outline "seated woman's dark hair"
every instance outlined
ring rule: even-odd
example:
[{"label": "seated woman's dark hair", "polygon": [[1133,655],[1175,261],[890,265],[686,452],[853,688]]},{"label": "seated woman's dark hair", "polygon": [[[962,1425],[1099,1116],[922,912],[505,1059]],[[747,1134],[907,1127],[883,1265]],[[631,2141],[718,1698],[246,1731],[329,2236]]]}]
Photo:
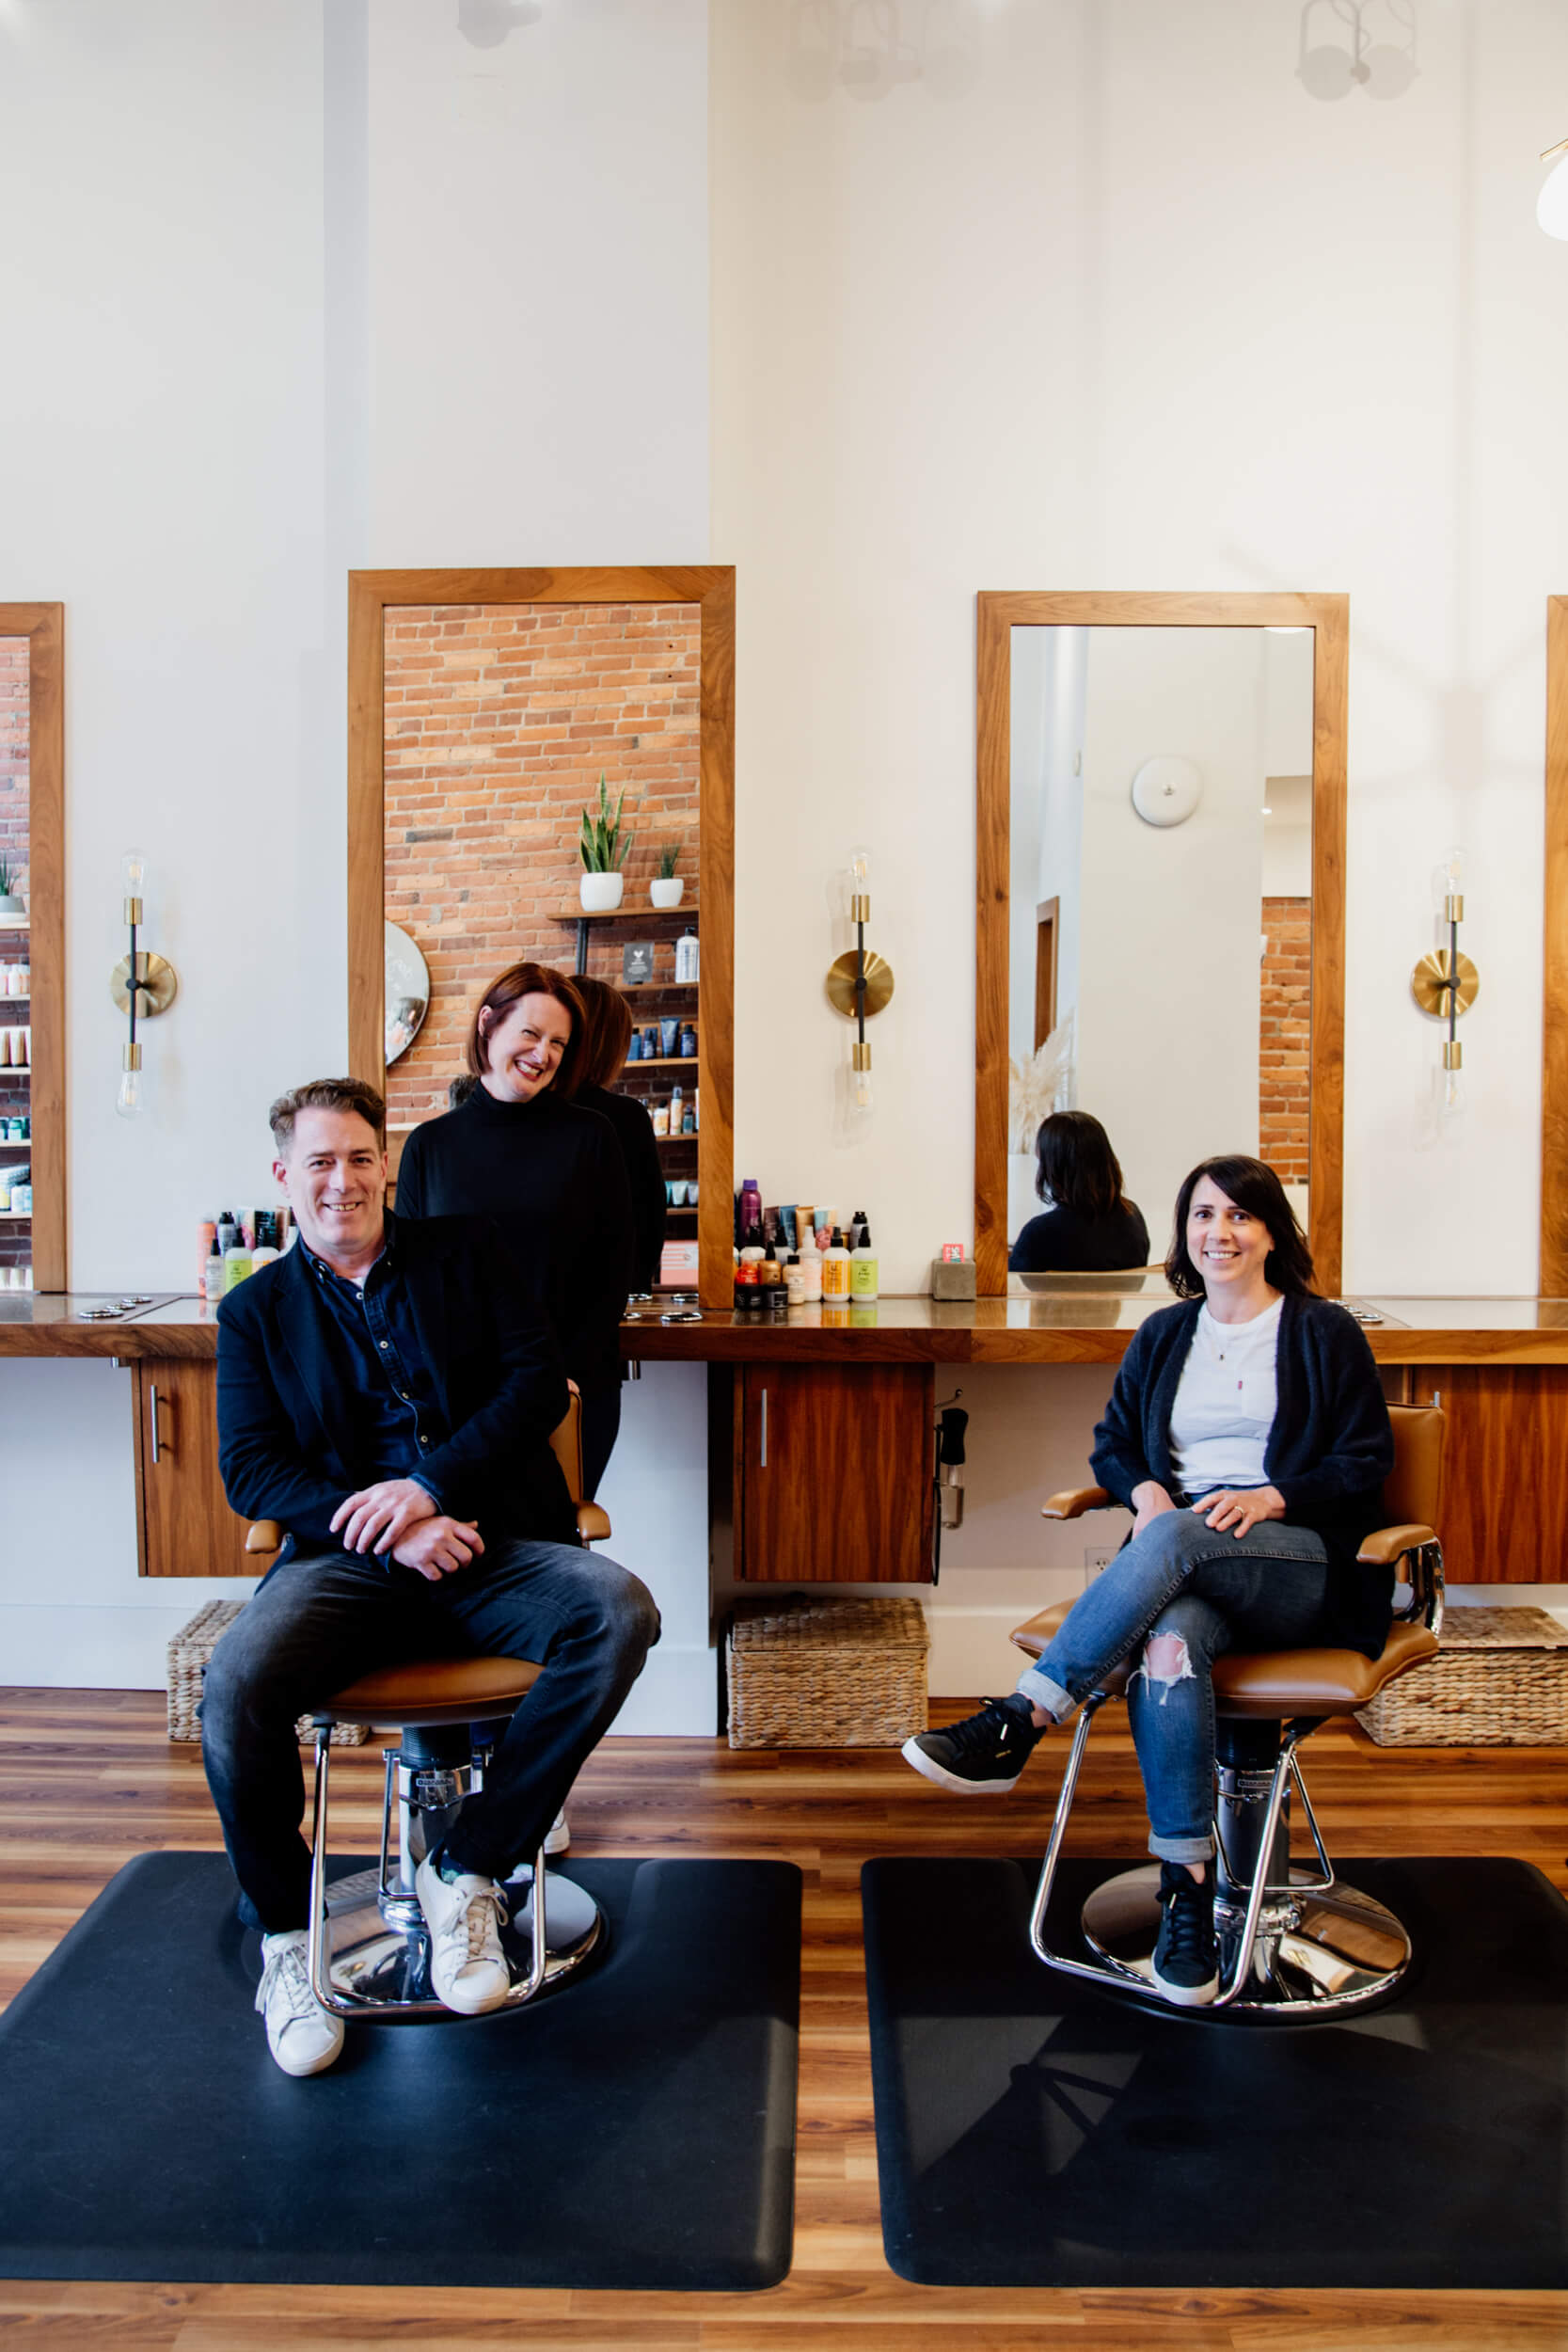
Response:
[{"label": "seated woman's dark hair", "polygon": [[1037,1134],[1037,1195],[1090,1221],[1113,1215],[1123,1206],[1123,1175],[1105,1130],[1098,1119],[1085,1111],[1069,1110],[1050,1114],[1042,1122]]},{"label": "seated woman's dark hair", "polygon": [[1172,1239],[1164,1268],[1167,1282],[1180,1298],[1204,1296],[1204,1284],[1186,1249],[1186,1223],[1197,1183],[1206,1177],[1232,1202],[1259,1219],[1268,1231],[1272,1246],[1264,1265],[1264,1279],[1276,1292],[1313,1295],[1313,1263],[1307,1242],[1276,1173],[1260,1161],[1237,1153],[1210,1158],[1192,1170],[1181,1185],[1175,1206]]}]

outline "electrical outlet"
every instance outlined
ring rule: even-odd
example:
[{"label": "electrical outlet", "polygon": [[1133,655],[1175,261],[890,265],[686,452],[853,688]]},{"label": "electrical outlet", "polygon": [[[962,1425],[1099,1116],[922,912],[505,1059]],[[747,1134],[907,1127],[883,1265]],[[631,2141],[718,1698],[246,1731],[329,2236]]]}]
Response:
[{"label": "electrical outlet", "polygon": [[1118,1548],[1115,1545],[1087,1546],[1085,1552],[1085,1588],[1109,1564],[1117,1555]]}]

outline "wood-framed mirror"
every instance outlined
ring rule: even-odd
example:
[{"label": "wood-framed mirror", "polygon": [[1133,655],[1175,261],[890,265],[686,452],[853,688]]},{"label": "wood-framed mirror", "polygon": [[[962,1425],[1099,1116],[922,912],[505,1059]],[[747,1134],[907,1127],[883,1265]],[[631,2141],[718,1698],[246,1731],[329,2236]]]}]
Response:
[{"label": "wood-framed mirror", "polygon": [[1180,1173],[1215,1151],[1246,1150],[1276,1166],[1307,1226],[1320,1288],[1335,1295],[1341,1282],[1348,598],[1330,595],[988,591],[977,597],[975,1263],[980,1295],[1006,1295],[1009,1243],[1032,1202],[1032,1133],[1046,1109],[1078,1107],[1101,1116],[1148,1223],[1151,1256],[1162,1257]]},{"label": "wood-framed mirror", "polygon": [[62,1292],[68,1287],[65,1070],[63,657],[64,606],[58,603],[0,602],[0,856],[12,870],[0,914],[0,1168],[31,1181],[32,1208],[0,1211],[0,1263],[8,1280],[28,1265],[35,1291]]},{"label": "wood-framed mirror", "polygon": [[[695,1238],[699,1271],[683,1286],[715,1308],[732,1299],[734,567],[692,566],[377,571],[349,575],[348,935],[350,1070],[387,1093],[393,1160],[412,1125],[445,1109],[472,1002],[488,977],[522,956],[623,983],[626,970],[649,973],[625,987],[639,1024],[678,1024],[673,1052],[628,1062],[622,1081],[650,1099],[697,1096],[698,1132],[659,1139],[672,1190],[696,1196],[672,1203],[667,1236]],[[580,921],[577,832],[603,771],[612,808],[624,788],[631,840],[621,908]],[[386,942],[390,922],[412,940],[430,975],[430,995],[402,1053],[407,1020],[398,1025],[388,1072]],[[673,914],[657,912],[649,893],[659,850],[673,844],[685,890]],[[675,980],[675,940],[689,930],[700,937],[698,981]],[[626,959],[624,947],[652,946],[651,959]]]},{"label": "wood-framed mirror", "polygon": [[1544,782],[1543,1070],[1539,1294],[1549,1298],[1568,1297],[1568,596],[1547,599],[1546,731]]}]

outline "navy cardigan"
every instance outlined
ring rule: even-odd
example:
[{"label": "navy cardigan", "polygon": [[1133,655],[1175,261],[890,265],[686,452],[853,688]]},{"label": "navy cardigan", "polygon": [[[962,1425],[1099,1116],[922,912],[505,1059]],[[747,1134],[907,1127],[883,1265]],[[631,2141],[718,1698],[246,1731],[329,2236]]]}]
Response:
[{"label": "navy cardigan", "polygon": [[[1318,1533],[1326,1547],[1332,1573],[1324,1641],[1376,1657],[1384,1645],[1391,1615],[1393,1569],[1359,1565],[1355,1552],[1368,1532],[1384,1523],[1381,1484],[1394,1467],[1392,1431],[1372,1353],[1356,1321],[1339,1305],[1315,1296],[1285,1294],[1276,1350],[1276,1408],[1265,1453],[1265,1475],[1284,1499],[1288,1523]],[[1099,1484],[1128,1508],[1133,1487],[1150,1479],[1176,1492],[1167,1434],[1178,1386],[1196,1328],[1201,1300],[1190,1300],[1152,1315],[1135,1333],[1119,1370],[1105,1416],[1098,1426],[1091,1466]]]}]

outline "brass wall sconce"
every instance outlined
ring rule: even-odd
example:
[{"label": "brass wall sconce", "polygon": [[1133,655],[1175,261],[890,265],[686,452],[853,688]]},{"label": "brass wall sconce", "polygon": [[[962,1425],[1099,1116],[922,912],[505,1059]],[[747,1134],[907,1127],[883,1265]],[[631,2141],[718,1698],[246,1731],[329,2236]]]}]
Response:
[{"label": "brass wall sconce", "polygon": [[1460,1108],[1463,1047],[1456,1035],[1457,1019],[1473,1005],[1479,992],[1479,974],[1475,963],[1459,949],[1458,933],[1464,912],[1462,859],[1455,850],[1441,870],[1443,919],[1449,927],[1449,946],[1432,950],[1418,961],[1411,975],[1412,993],[1420,1009],[1430,1017],[1445,1022],[1448,1033],[1442,1047],[1442,1067],[1445,1073],[1445,1109]]},{"label": "brass wall sconce", "polygon": [[111,977],[111,995],[118,1009],[128,1015],[129,1038],[122,1051],[122,1068],[116,1106],[119,1116],[135,1118],[141,1106],[142,1049],[137,1035],[137,1023],[166,1011],[178,994],[178,977],[173,966],[159,955],[138,948],[137,938],[143,916],[142,887],[146,862],[138,852],[128,853],[124,860],[126,890],[122,914],[129,930],[129,953],[117,963]]},{"label": "brass wall sconce", "polygon": [[859,847],[851,852],[849,914],[856,930],[856,946],[836,958],[826,975],[825,991],[834,1009],[856,1024],[856,1037],[851,1048],[853,1098],[856,1109],[868,1110],[872,1105],[871,1050],[865,1035],[865,1022],[884,1009],[895,992],[895,978],[890,965],[879,956],[865,949],[864,930],[870,918],[869,850]]}]

